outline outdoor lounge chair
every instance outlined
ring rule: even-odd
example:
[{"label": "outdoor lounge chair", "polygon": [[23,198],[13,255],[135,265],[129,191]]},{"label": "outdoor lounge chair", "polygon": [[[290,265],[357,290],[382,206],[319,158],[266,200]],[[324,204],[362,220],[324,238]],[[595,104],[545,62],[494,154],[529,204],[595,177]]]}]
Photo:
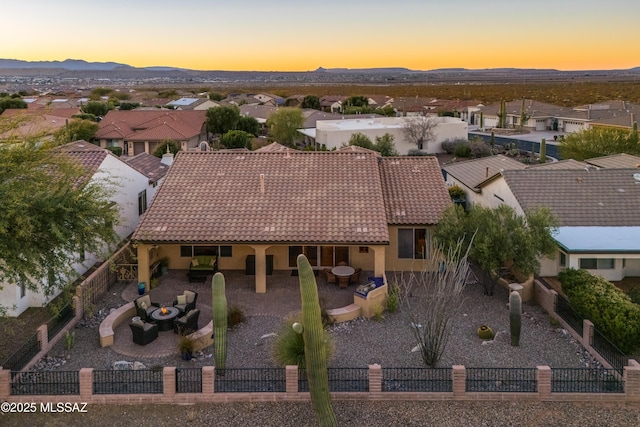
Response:
[{"label": "outdoor lounge chair", "polygon": [[174,320],[174,332],[182,335],[189,332],[198,330],[198,322],[200,310],[196,309],[192,309],[184,315]]},{"label": "outdoor lounge chair", "polygon": [[190,311],[196,308],[196,304],[198,293],[194,291],[185,290],[182,295],[178,295],[176,299],[173,303],[173,307],[177,308],[180,312],[181,315]]},{"label": "outdoor lounge chair", "polygon": [[325,275],[327,283],[328,284],[333,283],[331,284],[336,284],[336,280],[337,280],[336,276],[332,273],[330,269],[326,268],[322,270]]},{"label": "outdoor lounge chair", "polygon": [[142,321],[147,321],[150,317],[151,313],[156,310],[160,307],[160,303],[151,302],[149,295],[144,295],[134,300],[134,304],[136,309],[136,315],[140,317]]},{"label": "outdoor lounge chair", "polygon": [[133,342],[140,345],[145,345],[155,340],[158,336],[158,329],[157,325],[150,323],[145,322],[141,320],[137,320],[129,324],[133,335]]}]

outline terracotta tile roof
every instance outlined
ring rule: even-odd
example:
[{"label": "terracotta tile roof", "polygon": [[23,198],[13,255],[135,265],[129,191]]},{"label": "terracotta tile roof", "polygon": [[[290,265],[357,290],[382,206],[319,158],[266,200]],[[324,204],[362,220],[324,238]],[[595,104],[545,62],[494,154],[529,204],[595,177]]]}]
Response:
[{"label": "terracotta tile roof", "polygon": [[96,145],[82,140],[77,141],[60,146],[58,149],[76,161],[86,169],[89,177],[96,173],[107,155],[113,155],[108,151]]},{"label": "terracotta tile roof", "polygon": [[444,182],[440,167],[437,158],[430,156],[423,157],[382,157],[379,164],[387,222],[391,224],[437,224],[444,210],[452,203]]},{"label": "terracotta tile roof", "polygon": [[158,181],[165,176],[170,167],[162,163],[160,158],[154,156],[146,153],[141,153],[133,157],[127,158],[126,157],[125,162],[148,178],[151,183]]},{"label": "terracotta tile roof", "polygon": [[276,142],[273,142],[266,145],[255,150],[257,152],[279,152],[294,151],[298,151],[284,145]]},{"label": "terracotta tile roof", "polygon": [[503,170],[520,169],[525,169],[526,165],[504,155],[498,155],[447,164],[441,168],[454,177],[460,182],[471,189],[477,189],[483,182],[499,173]]},{"label": "terracotta tile roof", "polygon": [[640,180],[634,179],[634,174],[638,174],[638,169],[561,170],[529,169],[527,170],[507,170],[503,172],[504,179],[524,211],[544,206],[548,207],[556,216],[561,226],[640,226]]},{"label": "terracotta tile roof", "polygon": [[200,134],[206,121],[206,110],[131,110],[127,111],[113,110],[108,112],[102,121],[96,135],[97,139],[119,139],[151,141],[160,141],[166,139],[184,140],[192,138]]},{"label": "terracotta tile roof", "polygon": [[389,239],[377,157],[370,154],[358,152],[248,152],[244,153],[183,151],[178,153],[153,203],[143,218],[133,236],[134,240],[155,242],[228,243],[253,242],[305,242],[337,244],[388,244]]},{"label": "terracotta tile roof", "polygon": [[623,153],[621,154],[616,154],[612,155],[593,158],[585,160],[586,163],[593,165],[599,168],[640,168],[640,156],[636,156]]}]

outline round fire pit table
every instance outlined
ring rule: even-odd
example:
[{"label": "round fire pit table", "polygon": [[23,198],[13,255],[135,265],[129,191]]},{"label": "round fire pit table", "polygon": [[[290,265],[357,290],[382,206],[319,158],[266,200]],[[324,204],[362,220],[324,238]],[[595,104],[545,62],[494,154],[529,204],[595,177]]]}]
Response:
[{"label": "round fire pit table", "polygon": [[[179,312],[178,308],[170,307],[163,307],[156,310],[151,313],[151,318],[155,321],[159,331],[166,331],[173,330],[173,323],[174,319],[178,316]],[[163,308],[164,308],[165,312],[163,312]]]}]

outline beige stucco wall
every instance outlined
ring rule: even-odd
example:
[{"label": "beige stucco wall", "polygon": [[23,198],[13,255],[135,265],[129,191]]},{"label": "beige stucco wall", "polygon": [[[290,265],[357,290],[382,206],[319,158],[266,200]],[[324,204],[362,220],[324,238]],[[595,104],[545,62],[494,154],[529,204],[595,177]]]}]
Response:
[{"label": "beige stucco wall", "polygon": [[[437,266],[429,266],[428,259],[424,260],[420,259],[402,259],[398,258],[398,228],[425,228],[420,226],[401,226],[391,225],[389,228],[389,234],[390,244],[387,249],[385,258],[386,270],[391,272],[408,271],[421,271],[426,268],[431,269],[437,268]],[[429,234],[432,234],[432,227],[427,227],[429,231]]]}]

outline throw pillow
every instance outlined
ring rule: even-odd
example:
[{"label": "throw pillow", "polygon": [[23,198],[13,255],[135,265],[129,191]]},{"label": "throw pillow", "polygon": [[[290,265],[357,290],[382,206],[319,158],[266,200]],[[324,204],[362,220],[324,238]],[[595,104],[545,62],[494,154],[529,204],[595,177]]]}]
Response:
[{"label": "throw pillow", "polygon": [[191,264],[192,267],[196,267],[199,266],[199,262],[197,258],[193,258],[195,259],[192,259]]},{"label": "throw pillow", "polygon": [[177,304],[183,305],[181,304],[186,304],[186,296],[184,295],[178,295],[177,298]]},{"label": "throw pillow", "polygon": [[146,310],[147,306],[146,302],[142,301],[140,304],[140,308],[144,310]]},{"label": "throw pillow", "polygon": [[195,297],[195,293],[191,291],[184,291],[184,294],[186,299],[186,303],[191,303],[194,301]]},{"label": "throw pillow", "polygon": [[212,257],[209,264],[210,264],[210,266],[214,267],[215,265],[215,259],[216,258]]},{"label": "throw pillow", "polygon": [[132,323],[132,324],[137,326],[144,327],[144,322],[142,320],[138,320],[133,322]]}]

